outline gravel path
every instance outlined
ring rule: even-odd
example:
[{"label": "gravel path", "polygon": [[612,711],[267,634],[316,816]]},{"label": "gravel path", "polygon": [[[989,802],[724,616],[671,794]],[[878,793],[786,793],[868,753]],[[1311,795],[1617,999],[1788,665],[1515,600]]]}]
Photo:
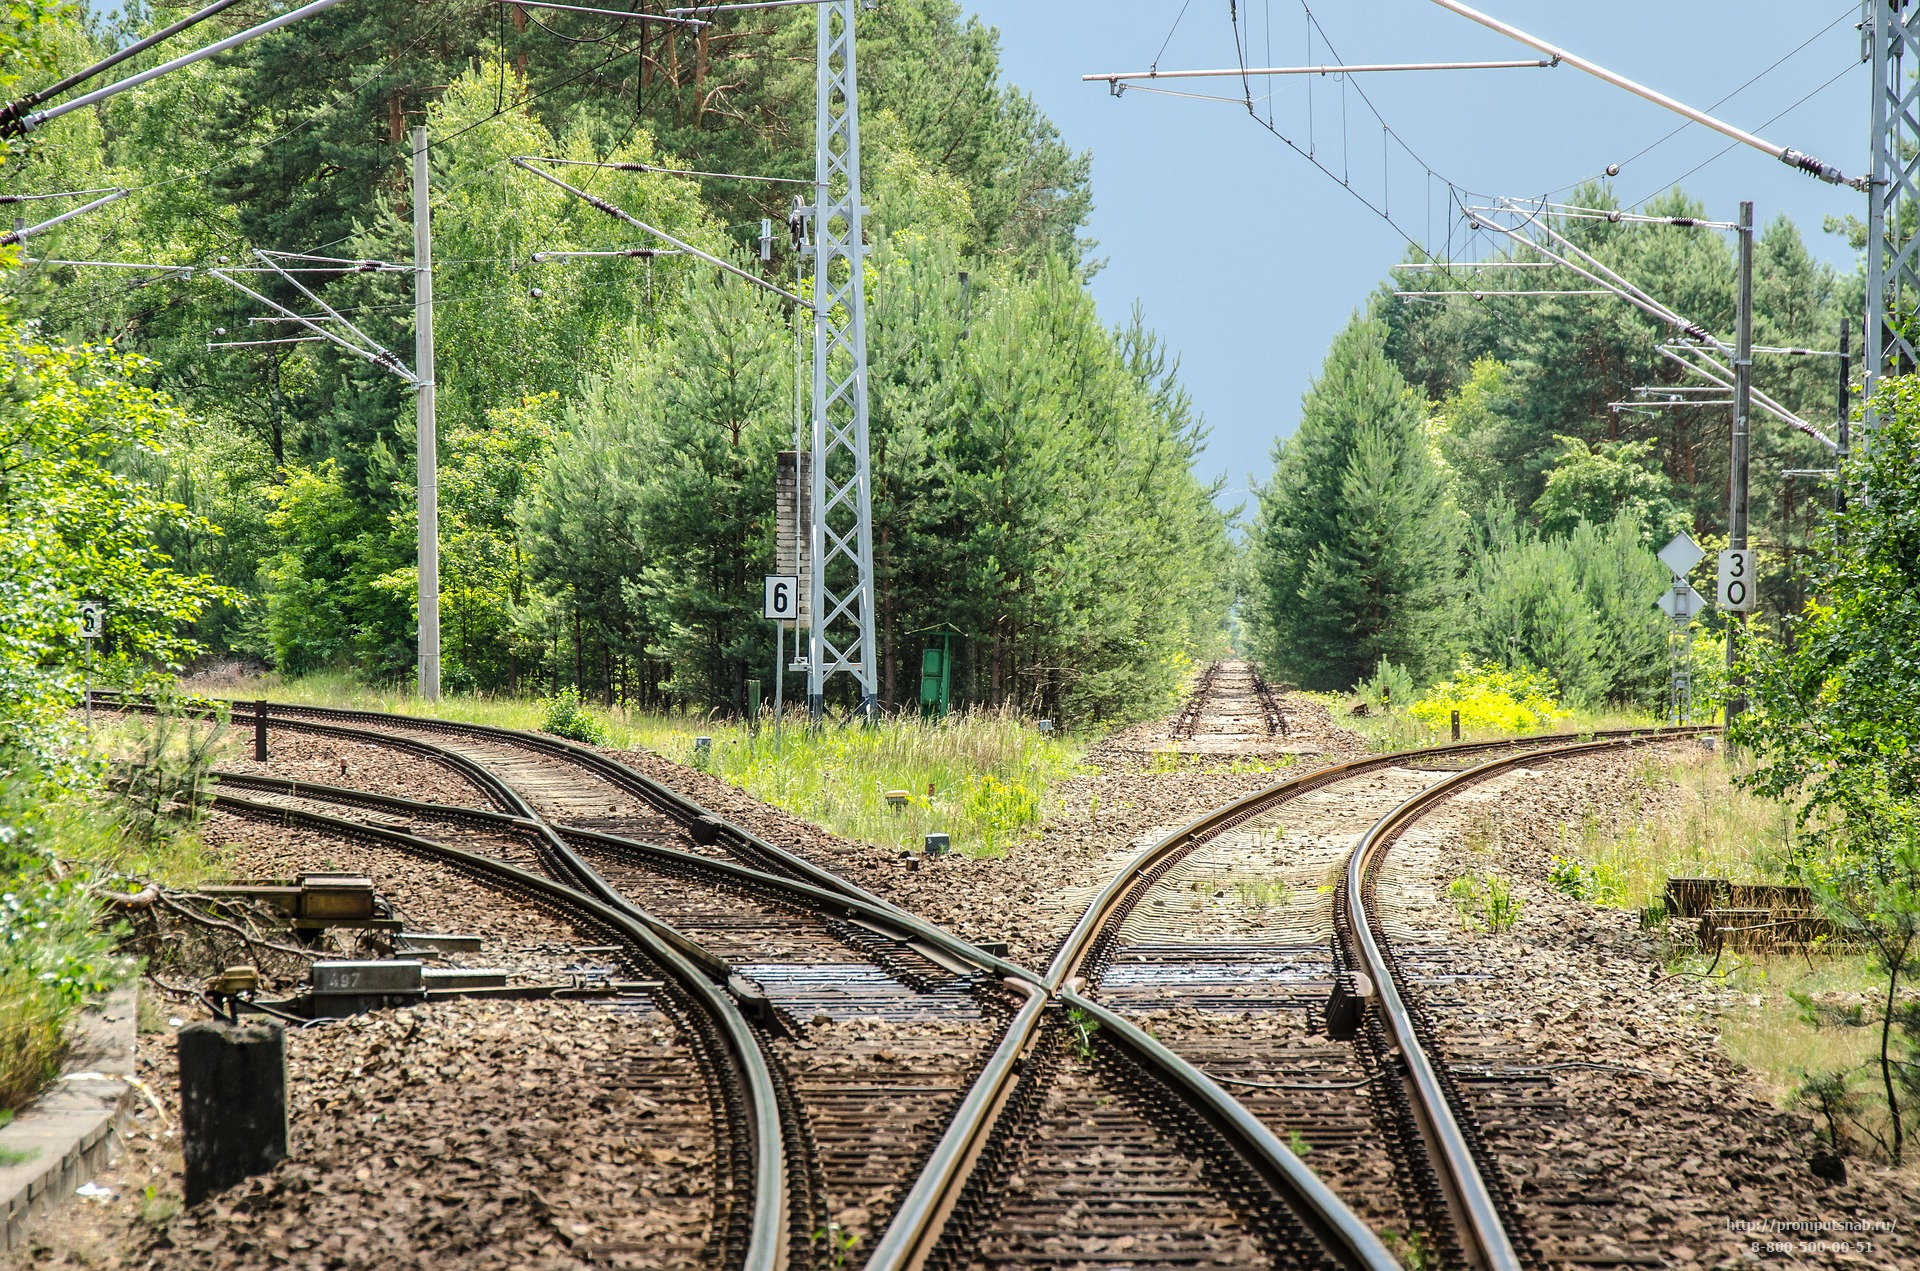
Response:
[{"label": "gravel path", "polygon": [[710,1115],[702,1084],[664,1015],[587,1004],[457,1001],[288,1033],[292,1159],[185,1214],[176,1213],[181,1184],[173,1027],[140,1039],[138,1072],[162,1110],[136,1100],[124,1140],[130,1152],[94,1181],[111,1196],[79,1201],[8,1258],[7,1267],[297,1268],[598,1267],[705,1268],[712,1162]]},{"label": "gravel path", "polygon": [[441,763],[395,747],[279,728],[269,729],[269,761],[263,765],[253,761],[251,722],[242,722],[230,729],[229,742],[219,762],[221,768],[250,775],[281,777],[327,785],[344,786],[421,801],[481,808],[489,806],[479,790]]}]

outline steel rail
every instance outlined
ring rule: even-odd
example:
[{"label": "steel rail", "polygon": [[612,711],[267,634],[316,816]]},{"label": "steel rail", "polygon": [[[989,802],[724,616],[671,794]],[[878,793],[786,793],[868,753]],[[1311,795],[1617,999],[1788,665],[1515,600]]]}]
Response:
[{"label": "steel rail", "polygon": [[541,896],[583,914],[622,937],[670,974],[714,1023],[727,1046],[751,1114],[754,1156],[754,1186],[749,1237],[740,1271],[779,1271],[785,1262],[788,1203],[783,1135],[770,1064],[735,1001],[674,945],[660,938],[648,923],[640,920],[630,905],[614,906],[565,884],[496,859],[406,833],[312,812],[215,793],[214,804],[253,819],[301,824],[352,839],[368,840],[417,855],[441,859],[468,873],[487,877]]},{"label": "steel rail", "polygon": [[[780,847],[708,811],[704,806],[629,766],[587,747],[552,735],[502,727],[356,709],[269,703],[269,720],[306,717],[322,720],[371,722],[394,728],[489,738],[573,761],[688,826],[704,821],[716,830],[719,843],[774,863],[813,885],[885,908],[904,918],[911,916],[891,902],[786,849]],[[224,702],[231,707],[251,705],[226,699],[206,699]],[[379,731],[380,737],[397,735]]]},{"label": "steel rail", "polygon": [[[1136,888],[1151,874],[1214,835],[1306,792],[1376,769],[1518,747],[1526,749],[1505,762],[1519,762],[1579,735],[1559,734],[1542,737],[1461,743],[1371,756],[1323,767],[1265,788],[1206,813],[1139,854],[1100,891],[1063,942],[1043,979],[1048,998],[1087,1011],[1112,1036],[1171,1084],[1176,1094],[1202,1115],[1290,1207],[1296,1218],[1345,1266],[1384,1270],[1400,1266],[1369,1228],[1230,1093],[1123,1017],[1083,997],[1084,970],[1101,934],[1138,899]],[[939,1243],[945,1223],[996,1127],[999,1113],[1023,1073],[1017,1060],[1031,1050],[1044,1022],[1031,1001],[1013,1022],[869,1258],[865,1271],[916,1271]],[[1703,728],[1607,729],[1602,746],[1634,739],[1695,735]]]},{"label": "steel rail", "polygon": [[1399,985],[1393,963],[1381,947],[1385,936],[1371,910],[1370,883],[1398,835],[1427,811],[1463,789],[1513,767],[1635,744],[1647,738],[1625,735],[1543,748],[1487,761],[1446,778],[1401,802],[1372,825],[1350,854],[1345,871],[1343,912],[1355,962],[1371,982],[1380,1018],[1397,1053],[1413,1110],[1470,1264],[1485,1271],[1519,1271],[1523,1265],[1481,1165],[1473,1151],[1434,1061],[1428,1056]]},{"label": "steel rail", "polygon": [[[565,840],[607,850],[634,853],[674,868],[705,873],[729,884],[768,891],[811,912],[861,921],[902,942],[927,944],[948,957],[969,963],[978,970],[1039,987],[1041,978],[1034,972],[983,950],[908,912],[869,902],[731,861],[556,822],[548,828]],[[544,825],[536,819],[290,779],[216,771],[220,783],[317,800],[407,813],[415,816],[459,821],[538,837]]]},{"label": "steel rail", "polygon": [[[446,766],[478,789],[497,807],[511,814],[533,819],[535,813],[518,793],[481,765],[462,755],[416,738],[304,720],[283,720],[277,725],[283,729],[353,740],[377,739],[380,743],[418,755]],[[153,703],[122,694],[90,690],[91,703],[95,709],[127,711],[150,714],[158,710]],[[243,727],[252,719],[251,713],[230,712],[230,726]]]},{"label": "steel rail", "polygon": [[[539,838],[557,870],[609,904],[627,910],[634,920],[644,925],[719,982],[726,982],[732,974],[731,967],[674,927],[634,905],[565,844],[548,823],[517,791],[472,759],[417,738],[308,720],[281,721],[280,728],[359,740],[371,739],[443,763],[477,786],[527,832]],[[150,704],[123,700],[115,708],[150,712],[157,709]]]}]

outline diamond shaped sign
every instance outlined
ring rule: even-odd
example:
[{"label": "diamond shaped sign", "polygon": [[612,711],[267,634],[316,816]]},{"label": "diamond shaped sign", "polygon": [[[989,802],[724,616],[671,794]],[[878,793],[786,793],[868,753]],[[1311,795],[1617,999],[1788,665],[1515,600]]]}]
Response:
[{"label": "diamond shaped sign", "polygon": [[1689,619],[1704,607],[1704,601],[1700,594],[1684,582],[1679,582],[1670,590],[1662,594],[1657,603],[1662,610],[1677,621]]},{"label": "diamond shaped sign", "polygon": [[1667,566],[1676,578],[1684,578],[1706,555],[1705,551],[1684,531],[1675,536],[1658,554],[1660,561]]}]

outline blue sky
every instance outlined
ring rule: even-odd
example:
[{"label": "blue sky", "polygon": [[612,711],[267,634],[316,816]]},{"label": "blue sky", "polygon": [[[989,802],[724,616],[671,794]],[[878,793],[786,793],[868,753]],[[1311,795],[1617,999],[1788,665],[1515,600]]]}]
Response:
[{"label": "blue sky", "polygon": [[[1107,264],[1092,285],[1105,318],[1118,323],[1137,302],[1182,361],[1184,379],[1213,430],[1203,472],[1226,477],[1229,504],[1268,472],[1273,440],[1290,432],[1329,341],[1407,248],[1401,233],[1234,105],[1131,92],[1117,101],[1082,73],[1144,69],[1157,58],[1161,69],[1236,65],[1227,0],[1189,0],[1162,0],[962,0],[983,21],[1000,29],[1004,76],[1034,97],[1073,148],[1092,151],[1095,207],[1090,229]],[[1487,194],[1530,196],[1563,189],[1621,162],[1614,189],[1632,203],[1681,183],[1716,216],[1731,220],[1741,199],[1753,200],[1761,224],[1783,211],[1796,219],[1817,257],[1848,270],[1854,253],[1819,226],[1826,215],[1864,214],[1865,195],[1818,182],[1763,155],[1697,125],[1639,155],[1685,121],[1564,65],[1556,69],[1352,76],[1345,97],[1336,78],[1311,80],[1314,154],[1379,207],[1415,239],[1444,235],[1446,194],[1397,143],[1382,144],[1381,126],[1354,92],[1363,89],[1396,137],[1444,180]],[[1695,0],[1682,4],[1632,0],[1580,7],[1547,0],[1477,0],[1475,7],[1704,110],[1727,97],[1713,114],[1859,174],[1868,156],[1869,78],[1859,59],[1858,1]],[[1533,56],[1527,49],[1425,0],[1325,4],[1309,55],[1307,15],[1298,0],[1237,0],[1251,64],[1291,65],[1345,63],[1511,59]],[[1255,82],[1256,99],[1273,87],[1273,126],[1305,148],[1309,138],[1307,77]],[[1238,97],[1238,79],[1162,86]]]}]

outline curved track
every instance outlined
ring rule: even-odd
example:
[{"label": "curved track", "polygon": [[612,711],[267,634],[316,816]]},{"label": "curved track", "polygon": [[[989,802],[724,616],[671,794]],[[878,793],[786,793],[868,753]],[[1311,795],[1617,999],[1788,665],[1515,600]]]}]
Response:
[{"label": "curved track", "polygon": [[309,810],[221,794],[216,806],[242,817],[309,829],[329,836],[370,843],[445,863],[487,887],[524,896],[572,921],[606,932],[621,948],[634,971],[658,970],[669,989],[669,1000],[715,1097],[716,1157],[723,1175],[716,1180],[714,1227],[723,1266],[750,1271],[774,1271],[783,1264],[787,1230],[786,1150],[773,1074],[762,1047],[737,1004],[714,984],[707,971],[628,906],[613,904],[543,873],[411,834]]}]

